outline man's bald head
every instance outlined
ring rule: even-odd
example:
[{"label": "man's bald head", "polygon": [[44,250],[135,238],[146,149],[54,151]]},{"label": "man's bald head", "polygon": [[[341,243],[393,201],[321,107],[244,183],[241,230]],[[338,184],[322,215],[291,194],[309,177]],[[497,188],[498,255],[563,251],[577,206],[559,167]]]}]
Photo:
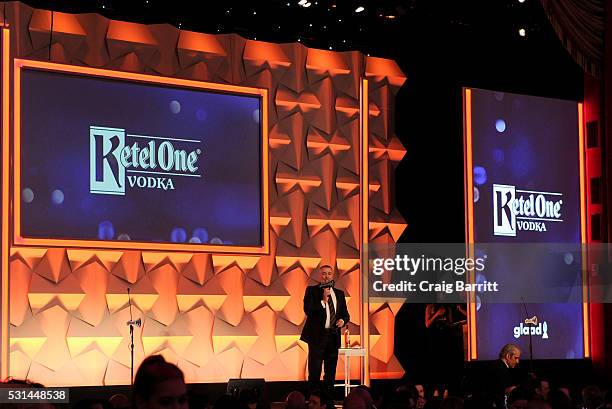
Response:
[{"label": "man's bald head", "polygon": [[505,344],[502,348],[499,354],[499,358],[505,362],[509,366],[507,367],[513,368],[518,365],[521,354],[521,350],[517,345],[511,344]]},{"label": "man's bald head", "polygon": [[301,392],[297,391],[292,391],[294,392],[289,393],[286,399],[286,408],[289,409],[305,409],[306,405],[305,397]]},{"label": "man's bald head", "polygon": [[320,279],[322,283],[326,283],[332,281],[334,278],[334,270],[332,266],[328,265],[323,265],[319,267],[319,271]]}]

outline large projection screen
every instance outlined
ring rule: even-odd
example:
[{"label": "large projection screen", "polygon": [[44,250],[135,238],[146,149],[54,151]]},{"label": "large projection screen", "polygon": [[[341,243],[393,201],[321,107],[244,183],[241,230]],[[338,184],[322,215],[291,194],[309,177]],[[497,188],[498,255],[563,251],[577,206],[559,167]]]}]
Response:
[{"label": "large projection screen", "polygon": [[[574,299],[570,295],[567,302],[562,302],[560,297],[550,297],[547,291],[523,303],[521,293],[505,297],[481,294],[474,298],[470,309],[471,359],[497,360],[500,347],[511,342],[521,346],[524,358],[529,358],[529,341],[531,337],[534,359],[578,359],[588,356],[588,328],[584,307],[581,245],[585,239],[584,228],[582,118],[582,106],[578,102],[467,88],[464,93],[466,199],[466,228],[467,242],[475,244],[476,252],[480,243],[497,250],[488,255],[487,270],[475,280],[505,280],[511,291],[520,285],[513,286],[511,281],[523,281],[519,284],[574,291]],[[517,252],[529,252],[533,257],[517,257]]]},{"label": "large projection screen", "polygon": [[15,60],[15,175],[14,192],[15,244],[78,247],[261,253],[267,253],[269,229],[267,198],[267,90],[30,61]]}]

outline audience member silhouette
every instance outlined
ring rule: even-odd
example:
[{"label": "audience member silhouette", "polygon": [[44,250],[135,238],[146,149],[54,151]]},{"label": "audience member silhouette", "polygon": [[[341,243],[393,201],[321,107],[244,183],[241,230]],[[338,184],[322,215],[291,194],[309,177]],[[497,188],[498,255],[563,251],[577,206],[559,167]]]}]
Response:
[{"label": "audience member silhouette", "polygon": [[169,408],[178,409],[189,409],[187,394],[187,390],[183,373],[177,366],[168,362],[160,355],[153,355],[144,359],[137,371],[134,381],[132,392],[132,405],[133,409],[165,409]]},{"label": "audience member silhouette", "polygon": [[288,395],[286,399],[286,409],[305,409],[306,407],[306,401],[304,396],[301,392],[297,391],[293,391],[288,394]]}]

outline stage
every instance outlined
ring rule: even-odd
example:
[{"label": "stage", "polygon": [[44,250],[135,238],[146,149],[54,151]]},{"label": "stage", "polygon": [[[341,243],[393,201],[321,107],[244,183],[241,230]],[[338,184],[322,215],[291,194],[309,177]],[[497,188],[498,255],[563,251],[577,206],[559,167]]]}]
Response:
[{"label": "stage", "polygon": [[[1,200],[0,269],[0,378],[26,379],[51,387],[70,387],[71,401],[130,393],[130,382],[143,359],[158,354],[180,372],[194,397],[214,401],[227,392],[227,381],[262,379],[267,402],[281,402],[293,389],[307,393],[310,359],[323,338],[340,348],[336,378],[371,387],[374,401],[407,383],[439,388],[467,398],[486,382],[487,367],[500,359],[525,380],[530,373],[576,392],[588,384],[610,380],[610,283],[608,164],[603,86],[594,72],[573,61],[550,29],[549,38],[504,40],[487,50],[505,49],[508,40],[515,56],[537,58],[536,44],[556,45],[546,63],[549,74],[491,70],[472,57],[492,62],[490,54],[463,54],[458,48],[472,44],[470,36],[445,39],[457,69],[445,54],[424,50],[390,53],[390,40],[404,39],[392,21],[429,14],[420,7],[327,5],[294,1],[260,6],[271,13],[312,13],[334,14],[332,25],[374,18],[386,28],[369,49],[309,44],[315,34],[288,39],[193,29],[176,24],[124,20],[112,14],[43,9],[15,1],[1,6],[0,57]],[[221,11],[227,28],[238,9]],[[513,367],[499,353],[510,344]],[[528,7],[549,11],[544,1]],[[341,388],[335,388],[337,403],[345,397]]]}]

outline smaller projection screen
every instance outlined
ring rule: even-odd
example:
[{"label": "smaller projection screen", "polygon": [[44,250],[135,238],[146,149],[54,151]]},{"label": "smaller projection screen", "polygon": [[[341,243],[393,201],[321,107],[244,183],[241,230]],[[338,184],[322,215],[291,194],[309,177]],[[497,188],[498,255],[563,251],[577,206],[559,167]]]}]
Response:
[{"label": "smaller projection screen", "polygon": [[[525,359],[529,357],[529,334],[532,338],[534,359],[562,359],[583,358],[585,354],[582,287],[582,268],[583,217],[581,119],[581,104],[576,102],[475,89],[464,89],[466,173],[466,217],[468,240],[474,241],[477,253],[479,243],[493,243],[496,252],[487,255],[487,268],[476,280],[499,281],[505,294],[477,294],[475,315],[477,359],[496,360],[501,347],[508,342],[520,345]],[[535,296],[522,302],[525,291],[517,290],[522,286],[529,286]],[[529,257],[520,256],[528,253],[523,249],[530,249]]]},{"label": "smaller projection screen", "polygon": [[266,90],[37,62],[17,60],[15,80],[15,244],[160,249],[266,252],[268,225],[266,202],[267,164],[267,94]]}]

